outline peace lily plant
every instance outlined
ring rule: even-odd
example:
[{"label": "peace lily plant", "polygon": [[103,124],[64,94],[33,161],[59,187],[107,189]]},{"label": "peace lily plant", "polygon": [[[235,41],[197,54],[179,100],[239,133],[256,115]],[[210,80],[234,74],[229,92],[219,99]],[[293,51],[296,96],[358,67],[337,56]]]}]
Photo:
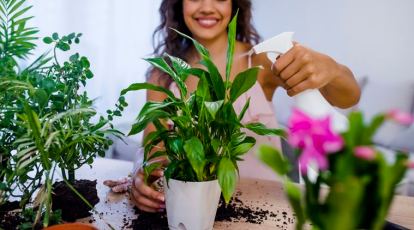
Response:
[{"label": "peace lily plant", "polygon": [[[226,75],[224,80],[213,62],[207,49],[190,37],[177,31],[184,38],[192,41],[201,58],[201,63],[206,69],[194,68],[181,59],[168,55],[164,57],[146,58],[148,62],[171,77],[179,89],[180,95],[176,96],[169,89],[148,83],[134,83],[120,93],[123,95],[130,91],[146,89],[164,93],[167,97],[163,102],[148,101],[141,110],[136,121],[128,135],[132,135],[143,131],[148,124],[153,123],[157,129],[145,137],[143,144],[145,149],[144,163],[143,167],[147,178],[156,168],[165,168],[164,174],[169,186],[164,187],[171,187],[171,179],[188,182],[205,182],[218,180],[225,202],[229,201],[236,187],[238,169],[237,161],[242,160],[242,156],[255,145],[255,138],[247,135],[242,129],[248,129],[260,135],[282,135],[283,131],[276,129],[269,129],[260,123],[241,124],[242,119],[249,106],[249,99],[239,115],[235,111],[233,105],[237,98],[248,90],[255,84],[259,67],[254,67],[237,74],[233,82],[229,81],[233,60],[236,29],[237,14],[229,24]],[[189,93],[185,83],[189,75],[196,76],[199,80],[196,92]],[[160,157],[166,157],[169,165],[164,165],[154,160]],[[164,126],[168,121],[172,123],[171,128]],[[167,196],[167,214],[169,214],[168,191]],[[218,203],[219,196],[215,201],[208,200],[208,202]],[[163,142],[163,148],[158,147]],[[189,210],[193,213],[197,210]],[[188,200],[184,202],[195,202]]]},{"label": "peace lily plant", "polygon": [[[413,118],[407,114],[396,111],[392,111],[386,114],[380,114],[372,118],[370,122],[365,121],[362,112],[353,112],[349,114],[349,128],[340,134],[332,131],[330,123],[330,117],[315,119],[295,108],[288,124],[288,141],[290,145],[297,149],[299,165],[304,181],[304,189],[302,190],[287,178],[285,182],[285,190],[297,219],[297,229],[301,229],[306,221],[310,221],[314,229],[382,229],[395,192],[396,187],[403,177],[407,169],[414,166],[408,159],[408,153],[397,151],[393,163],[387,162],[380,150],[375,148],[372,139],[378,128],[387,120],[393,120],[403,124],[413,123]],[[292,168],[287,161],[283,159],[279,151],[269,146],[260,146],[258,153],[259,158],[276,172],[281,175],[285,175]],[[318,175],[314,180],[308,173],[309,164],[317,168]]]}]

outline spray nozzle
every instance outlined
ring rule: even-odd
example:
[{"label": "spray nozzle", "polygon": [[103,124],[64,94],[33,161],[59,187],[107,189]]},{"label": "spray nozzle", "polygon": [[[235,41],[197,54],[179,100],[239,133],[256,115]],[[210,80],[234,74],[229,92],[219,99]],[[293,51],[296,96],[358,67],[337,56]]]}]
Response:
[{"label": "spray nozzle", "polygon": [[280,34],[267,40],[256,45],[255,45],[249,53],[257,53],[255,54],[266,52],[269,59],[273,63],[275,62],[277,57],[282,54],[286,53],[287,51],[293,47],[292,38],[294,33],[292,32],[284,32]]}]

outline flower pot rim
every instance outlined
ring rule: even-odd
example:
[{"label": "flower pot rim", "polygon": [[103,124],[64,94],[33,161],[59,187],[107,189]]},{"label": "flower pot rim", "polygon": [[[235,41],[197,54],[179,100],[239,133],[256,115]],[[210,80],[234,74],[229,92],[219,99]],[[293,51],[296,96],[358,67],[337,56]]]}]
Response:
[{"label": "flower pot rim", "polygon": [[80,229],[89,230],[97,230],[99,229],[90,224],[83,223],[77,222],[73,223],[67,223],[55,225],[46,228],[43,230],[61,230],[74,229],[75,226],[76,228],[76,230],[82,230]]},{"label": "flower pot rim", "polygon": [[[218,179],[211,180],[205,181],[188,181],[180,180],[171,178],[169,179],[168,180],[171,180],[172,180],[185,183],[210,183],[216,181],[218,181]],[[165,177],[164,178],[166,181],[167,179]]]}]

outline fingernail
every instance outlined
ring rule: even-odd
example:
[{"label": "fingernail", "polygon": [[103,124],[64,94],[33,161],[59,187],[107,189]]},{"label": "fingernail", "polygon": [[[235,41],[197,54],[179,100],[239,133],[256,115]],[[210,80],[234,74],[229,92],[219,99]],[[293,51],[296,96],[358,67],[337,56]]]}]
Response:
[{"label": "fingernail", "polygon": [[158,199],[163,202],[165,201],[165,197],[163,196],[159,196]]},{"label": "fingernail", "polygon": [[162,209],[165,209],[167,207],[164,205],[160,205],[161,210]]},{"label": "fingernail", "polygon": [[158,212],[164,212],[164,209],[158,209]]}]

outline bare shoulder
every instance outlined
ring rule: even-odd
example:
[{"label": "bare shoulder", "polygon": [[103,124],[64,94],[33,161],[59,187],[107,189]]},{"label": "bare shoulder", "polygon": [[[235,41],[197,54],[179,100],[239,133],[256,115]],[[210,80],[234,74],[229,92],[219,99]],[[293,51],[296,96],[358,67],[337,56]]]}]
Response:
[{"label": "bare shoulder", "polygon": [[[156,69],[152,69],[150,73],[149,72],[149,77],[147,81],[147,82],[152,84],[155,85],[163,87],[167,87],[168,81],[167,76],[161,73],[162,72]],[[147,93],[147,101],[163,101],[165,98],[166,100],[166,95],[163,93],[156,91],[148,90]]]}]

